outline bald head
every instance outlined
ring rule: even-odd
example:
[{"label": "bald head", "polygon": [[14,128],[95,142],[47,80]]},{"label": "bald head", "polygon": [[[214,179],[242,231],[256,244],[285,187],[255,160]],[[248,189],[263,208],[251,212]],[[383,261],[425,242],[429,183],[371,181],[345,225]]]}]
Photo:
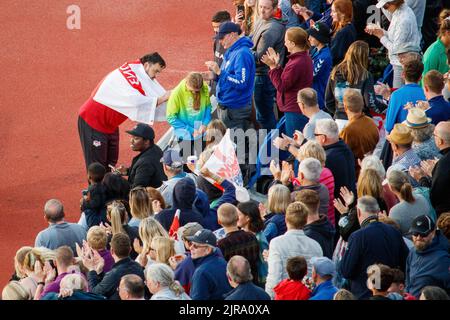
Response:
[{"label": "bald head", "polygon": [[48,222],[53,223],[55,223],[63,220],[64,218],[64,209],[63,205],[59,200],[55,199],[52,199],[47,201],[44,207],[44,213],[46,218]]},{"label": "bald head", "polygon": [[119,286],[125,290],[128,295],[127,299],[125,300],[137,299],[141,299],[144,297],[145,291],[145,286],[144,282],[142,278],[135,274],[129,274],[122,277],[121,281]]},{"label": "bald head", "polygon": [[247,259],[238,255],[234,255],[229,261],[227,265],[227,273],[229,277],[234,283],[239,284],[247,282],[252,281],[253,278],[251,272],[251,268],[249,263]]},{"label": "bald head", "polygon": [[449,147],[450,147],[450,121],[442,121],[436,125],[434,132],[435,136],[435,140],[437,147],[441,150],[445,149]]}]

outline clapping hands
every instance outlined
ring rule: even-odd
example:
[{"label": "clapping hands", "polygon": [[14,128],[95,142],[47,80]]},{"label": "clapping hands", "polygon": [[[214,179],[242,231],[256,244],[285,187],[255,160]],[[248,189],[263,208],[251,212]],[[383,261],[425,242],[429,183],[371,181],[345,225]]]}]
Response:
[{"label": "clapping hands", "polygon": [[269,66],[270,69],[273,69],[277,67],[279,63],[280,59],[280,55],[274,49],[270,47],[267,51],[265,55],[262,56],[261,61],[262,62],[268,66]]}]

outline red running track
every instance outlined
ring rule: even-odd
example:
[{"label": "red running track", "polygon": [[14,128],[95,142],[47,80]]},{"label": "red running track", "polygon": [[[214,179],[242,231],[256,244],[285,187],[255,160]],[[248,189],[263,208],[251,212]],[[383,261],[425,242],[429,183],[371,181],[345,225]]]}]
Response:
[{"label": "red running track", "polygon": [[[2,59],[1,95],[2,99],[0,135],[0,206],[1,210],[0,235],[0,285],[2,289],[14,271],[13,258],[16,250],[25,245],[33,246],[36,234],[47,226],[43,216],[44,201],[56,197],[64,202],[67,221],[78,222],[80,192],[85,186],[84,164],[77,129],[77,110],[105,75],[125,62],[139,57],[151,51],[158,51],[167,62],[167,68],[158,79],[167,88],[172,88],[190,71],[205,70],[204,61],[212,59],[212,30],[209,19],[217,10],[232,9],[231,0],[136,0],[130,1],[108,0],[43,0],[39,1],[24,0],[20,1],[4,1],[0,13],[0,55]],[[128,121],[121,126],[121,135],[119,163],[129,164],[133,156],[125,131],[134,125]],[[74,3],[81,8],[81,30],[68,30],[66,26],[67,8]],[[155,126],[158,139],[167,129],[167,124],[159,124]]]}]

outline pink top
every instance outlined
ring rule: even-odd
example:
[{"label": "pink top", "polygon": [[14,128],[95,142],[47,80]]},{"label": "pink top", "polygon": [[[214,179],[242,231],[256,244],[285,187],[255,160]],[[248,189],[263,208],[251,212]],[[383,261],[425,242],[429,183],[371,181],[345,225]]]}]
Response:
[{"label": "pink top", "polygon": [[334,197],[334,178],[332,173],[328,168],[324,167],[320,176],[319,182],[322,184],[326,186],[329,192],[329,199],[328,218],[329,220],[332,225],[335,226],[335,218]]}]

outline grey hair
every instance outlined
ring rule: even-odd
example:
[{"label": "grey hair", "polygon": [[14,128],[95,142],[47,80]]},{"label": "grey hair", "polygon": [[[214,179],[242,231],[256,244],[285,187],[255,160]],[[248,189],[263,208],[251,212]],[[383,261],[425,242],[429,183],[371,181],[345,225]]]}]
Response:
[{"label": "grey hair", "polygon": [[413,136],[414,142],[420,142],[418,143],[424,142],[432,138],[435,127],[433,124],[430,124],[425,127],[421,128],[409,128],[412,136]]},{"label": "grey hair", "polygon": [[146,280],[152,280],[155,282],[159,283],[161,287],[168,287],[172,291],[179,297],[184,291],[183,287],[175,280],[175,276],[173,271],[168,265],[161,263],[154,263],[147,267],[146,276]]},{"label": "grey hair", "polygon": [[81,275],[77,273],[72,273],[74,274],[69,274],[63,277],[63,278],[60,283],[60,287],[66,289],[77,290],[81,290],[87,292],[88,288],[88,286],[85,280]]},{"label": "grey hair", "polygon": [[251,273],[251,268],[248,260],[242,256],[236,255],[229,260],[227,267],[227,273],[230,278],[234,282],[239,284],[251,281],[254,279]]},{"label": "grey hair", "polygon": [[314,158],[306,158],[300,162],[299,168],[299,172],[301,172],[304,176],[304,178],[310,181],[315,182],[319,182],[320,177],[322,170],[322,166],[319,160],[318,160]]},{"label": "grey hair", "polygon": [[338,139],[339,137],[339,129],[337,124],[334,120],[330,119],[321,119],[316,122],[316,128],[318,132],[327,136],[327,138],[332,140],[334,139]]},{"label": "grey hair", "polygon": [[377,172],[377,173],[382,180],[384,179],[386,175],[386,171],[381,161],[377,156],[373,155],[368,155],[362,160],[361,165],[361,171],[367,170],[368,169],[372,169]]},{"label": "grey hair", "polygon": [[357,208],[361,210],[364,213],[374,214],[373,215],[380,213],[380,208],[377,201],[374,197],[370,196],[364,196],[360,198],[359,198],[357,202]]},{"label": "grey hair", "polygon": [[54,199],[50,199],[45,203],[44,210],[45,215],[48,221],[52,222],[56,222],[61,221],[64,217],[64,209],[63,205],[60,200]]}]

